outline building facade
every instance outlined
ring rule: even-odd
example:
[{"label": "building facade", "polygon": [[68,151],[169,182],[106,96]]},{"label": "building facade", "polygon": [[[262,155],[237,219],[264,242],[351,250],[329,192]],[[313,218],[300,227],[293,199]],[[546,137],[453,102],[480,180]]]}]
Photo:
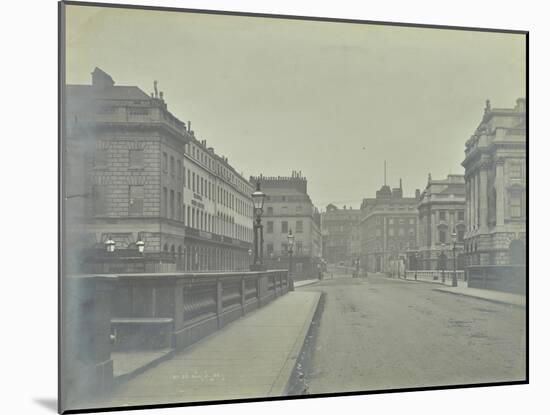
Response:
[{"label": "building facade", "polygon": [[401,180],[400,187],[391,189],[388,185],[383,185],[376,193],[376,197],[364,199],[361,206],[362,218],[359,224],[361,243],[361,267],[370,272],[389,272],[393,269],[396,262],[405,263],[408,252],[416,250],[418,245],[418,223],[417,206],[421,191],[416,191],[415,197],[404,197]]},{"label": "building facade", "polygon": [[521,272],[506,278],[520,280],[519,284],[524,286],[526,253],[527,185],[526,145],[526,100],[520,97],[513,108],[492,108],[487,100],[482,120],[471,137],[466,143],[465,158],[462,164],[465,169],[466,191],[466,222],[465,251],[470,275],[473,271],[485,273],[484,282],[492,278],[486,274],[492,270],[496,273],[492,279],[497,279],[506,274],[510,274],[512,267],[518,267]]},{"label": "building facade", "polygon": [[267,266],[273,268],[288,267],[288,235],[291,229],[294,236],[293,263],[293,276],[302,277],[314,275],[321,260],[322,250],[322,244],[320,214],[318,210],[313,204],[307,192],[307,179],[298,172],[292,172],[291,177],[268,177],[262,176],[249,178],[251,183],[260,182],[262,191],[266,194],[262,219],[264,240],[264,261]]},{"label": "building facade", "polygon": [[[185,123],[169,112],[162,92],[158,92],[156,82],[151,96],[134,86],[117,86],[108,74],[97,67],[92,74],[92,85],[66,85],[66,112],[65,116],[66,174],[64,181],[66,222],[68,247],[74,250],[68,258],[75,261],[71,269],[98,272],[159,272],[194,270],[247,268],[247,252],[250,247],[252,218],[251,186],[241,177],[233,177],[226,172],[234,172],[225,159],[217,156],[196,139]],[[106,252],[105,245],[113,242],[114,252]],[[143,254],[138,251],[138,242],[143,244]],[[242,213],[234,214],[238,203]],[[222,196],[221,189],[227,190]]]},{"label": "building facade", "polygon": [[251,184],[238,173],[229,163],[227,158],[216,155],[213,148],[207,146],[207,140],[197,140],[193,131],[191,131],[192,138],[186,146],[184,169],[186,179],[183,186],[184,206],[186,221],[186,237],[185,270],[249,270],[250,260],[249,250],[251,249],[253,236],[252,223],[253,208],[251,196],[254,189]]},{"label": "building facade", "polygon": [[[433,180],[429,174],[427,186],[420,196],[418,207],[419,235],[419,247],[417,256],[409,255],[409,269],[439,270],[443,267],[447,270],[453,269],[456,260],[457,269],[464,269],[463,245],[466,227],[465,214],[465,184],[463,175],[449,175],[443,180]],[[453,243],[452,236],[453,232],[457,235],[454,245],[455,250],[453,255]]]},{"label": "building facade", "polygon": [[326,235],[324,257],[327,262],[336,264],[343,262],[347,265],[351,265],[353,259],[352,246],[353,239],[352,238],[353,231],[358,225],[361,214],[361,210],[344,207],[340,209],[333,204],[328,204],[325,211],[321,215],[321,221],[323,234]]}]

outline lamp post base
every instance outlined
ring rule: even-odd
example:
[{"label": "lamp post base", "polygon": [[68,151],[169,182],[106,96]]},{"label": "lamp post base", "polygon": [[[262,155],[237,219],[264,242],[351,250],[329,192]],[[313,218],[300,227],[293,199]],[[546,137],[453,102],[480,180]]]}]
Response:
[{"label": "lamp post base", "polygon": [[268,269],[262,264],[253,264],[251,265],[250,266],[250,270],[253,271],[265,271]]}]

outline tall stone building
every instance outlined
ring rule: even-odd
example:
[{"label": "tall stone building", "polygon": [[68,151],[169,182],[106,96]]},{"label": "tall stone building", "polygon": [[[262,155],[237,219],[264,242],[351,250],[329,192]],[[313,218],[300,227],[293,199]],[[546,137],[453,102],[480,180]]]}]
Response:
[{"label": "tall stone building", "polygon": [[290,177],[270,177],[262,176],[249,178],[251,183],[260,182],[262,190],[266,195],[262,220],[264,239],[264,261],[268,267],[278,268],[288,266],[288,242],[287,237],[291,229],[294,236],[293,263],[293,276],[298,277],[303,277],[315,274],[317,265],[321,262],[322,248],[320,214],[318,210],[313,204],[307,192],[307,179],[299,172],[293,171]]},{"label": "tall stone building", "polygon": [[[163,95],[154,82],[154,92],[148,95],[136,86],[117,86],[110,75],[95,67],[91,85],[67,85],[65,92],[66,103],[64,145],[66,173],[64,177],[66,245],[70,251],[66,257],[72,271],[109,272],[132,272],[247,268],[246,255],[250,246],[252,219],[251,187],[242,177],[238,177],[228,163],[196,140],[192,131],[169,111]],[[242,210],[223,223],[218,218],[218,212],[235,211],[238,203]],[[221,195],[221,188],[233,189]],[[205,244],[217,249],[205,250]],[[236,224],[244,226],[237,230]],[[141,244],[143,253],[138,252]]]},{"label": "tall stone building", "polygon": [[361,243],[361,267],[371,272],[389,272],[392,267],[392,262],[400,261],[404,264],[407,258],[407,253],[412,250],[416,250],[418,245],[418,222],[417,206],[421,191],[416,190],[415,197],[403,197],[402,181],[400,187],[391,189],[388,185],[383,185],[376,193],[376,197],[364,199],[361,206],[362,218],[359,224]]},{"label": "tall stone building", "polygon": [[449,175],[443,180],[433,180],[429,174],[427,186],[420,196],[418,207],[419,221],[419,246],[418,257],[409,257],[410,268],[429,270],[441,269],[441,258],[445,259],[445,269],[449,270],[453,269],[453,248],[452,233],[456,233],[456,244],[454,253],[457,263],[457,269],[464,269],[463,245],[466,227],[465,216],[465,184],[463,175]]},{"label": "tall stone building", "polygon": [[466,228],[465,243],[469,280],[472,285],[483,285],[511,291],[524,291],[525,283],[527,198],[526,131],[526,100],[520,97],[513,108],[492,108],[487,100],[482,120],[471,137],[466,143],[465,158],[462,164],[465,169],[466,191]]},{"label": "tall stone building", "polygon": [[183,184],[184,206],[186,220],[185,270],[245,270],[249,268],[250,260],[248,252],[252,245],[252,216],[253,208],[251,195],[254,190],[253,186],[230,165],[227,158],[217,155],[212,147],[207,146],[207,140],[197,140],[193,131],[191,131],[192,138],[185,148],[184,169],[186,179]]},{"label": "tall stone building", "polygon": [[361,214],[361,210],[344,207],[340,209],[333,204],[329,204],[321,215],[322,230],[324,235],[326,235],[324,257],[324,259],[330,263],[338,263],[343,262],[350,266],[353,259],[352,248],[352,235],[353,229],[357,227]]}]

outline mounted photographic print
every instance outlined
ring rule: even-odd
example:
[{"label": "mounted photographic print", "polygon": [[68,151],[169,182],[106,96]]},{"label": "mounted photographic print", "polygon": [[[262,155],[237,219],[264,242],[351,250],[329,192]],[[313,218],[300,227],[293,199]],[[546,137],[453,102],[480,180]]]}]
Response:
[{"label": "mounted photographic print", "polygon": [[59,411],[64,413],[302,397],[527,383],[527,129],[527,32],[133,6],[69,2],[60,2],[60,242]]}]

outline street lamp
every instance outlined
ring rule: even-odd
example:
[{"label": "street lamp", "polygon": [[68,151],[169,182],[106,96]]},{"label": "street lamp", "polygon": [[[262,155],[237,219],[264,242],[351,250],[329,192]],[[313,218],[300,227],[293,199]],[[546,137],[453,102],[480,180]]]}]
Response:
[{"label": "street lamp", "polygon": [[452,240],[453,264],[453,269],[452,286],[455,287],[457,286],[456,264],[456,249],[457,235],[456,231],[453,231],[451,235]]},{"label": "street lamp", "polygon": [[254,230],[254,260],[250,270],[263,270],[263,266],[262,262],[263,256],[263,227],[261,224],[261,217],[263,213],[263,206],[266,195],[261,191],[259,179],[256,184],[256,190],[251,195],[253,200],[255,219],[253,226]]},{"label": "street lamp", "polygon": [[137,248],[139,253],[142,254],[144,253],[144,248],[145,244],[143,240],[139,239],[136,243]]},{"label": "street lamp", "polygon": [[290,228],[289,233],[287,236],[288,245],[289,265],[289,274],[293,273],[292,272],[292,260],[294,241],[294,234],[293,236],[292,231]]},{"label": "street lamp", "polygon": [[115,251],[115,244],[116,244],[114,240],[113,241],[109,235],[104,243],[107,251],[111,253]]},{"label": "street lamp", "polygon": [[441,253],[439,257],[440,267],[440,268],[442,272],[442,283],[445,284],[445,276],[446,262],[447,258],[444,252],[446,246],[445,243],[441,243]]},{"label": "street lamp", "polygon": [[294,243],[294,234],[293,236],[292,231],[290,228],[288,236],[287,234],[288,248],[289,261],[288,270],[288,274],[290,289],[292,292],[294,289],[294,285],[292,277],[292,259]]}]

